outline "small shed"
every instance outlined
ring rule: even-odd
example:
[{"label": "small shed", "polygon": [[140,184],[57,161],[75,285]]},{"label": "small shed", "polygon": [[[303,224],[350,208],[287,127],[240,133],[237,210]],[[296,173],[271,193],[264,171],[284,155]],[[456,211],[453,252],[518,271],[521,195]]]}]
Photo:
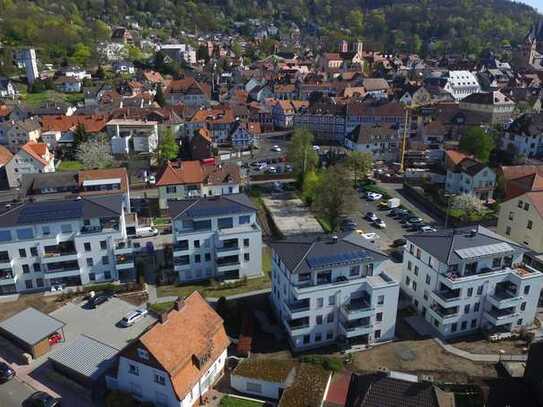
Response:
[{"label": "small shed", "polygon": [[90,337],[85,335],[80,335],[75,341],[53,353],[49,358],[54,368],[59,372],[90,390],[94,395],[98,391],[105,389],[105,383],[104,378],[106,373],[113,365],[117,354],[119,350]]},{"label": "small shed", "polygon": [[54,343],[64,340],[64,334],[63,329],[65,323],[37,310],[33,308],[28,308],[1,322],[0,323],[0,334],[19,347],[25,352],[31,354],[33,358],[37,358],[49,352]]}]

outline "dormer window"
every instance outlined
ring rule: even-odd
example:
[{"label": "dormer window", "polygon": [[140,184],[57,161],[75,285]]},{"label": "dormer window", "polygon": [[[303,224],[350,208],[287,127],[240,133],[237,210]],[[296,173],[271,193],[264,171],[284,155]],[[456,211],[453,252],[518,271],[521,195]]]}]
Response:
[{"label": "dormer window", "polygon": [[137,349],[138,355],[138,357],[145,360],[149,360],[149,354],[147,350],[140,348]]}]

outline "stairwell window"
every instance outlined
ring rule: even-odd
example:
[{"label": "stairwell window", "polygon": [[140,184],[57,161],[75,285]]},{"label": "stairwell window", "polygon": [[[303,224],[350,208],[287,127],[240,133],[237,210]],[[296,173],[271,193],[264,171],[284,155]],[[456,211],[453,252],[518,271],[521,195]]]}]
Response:
[{"label": "stairwell window", "polygon": [[139,370],[138,366],[131,364],[129,364],[129,374],[136,375],[134,376],[139,376]]},{"label": "stairwell window", "polygon": [[533,227],[533,222],[530,220],[528,220],[527,225],[527,229],[531,230]]}]

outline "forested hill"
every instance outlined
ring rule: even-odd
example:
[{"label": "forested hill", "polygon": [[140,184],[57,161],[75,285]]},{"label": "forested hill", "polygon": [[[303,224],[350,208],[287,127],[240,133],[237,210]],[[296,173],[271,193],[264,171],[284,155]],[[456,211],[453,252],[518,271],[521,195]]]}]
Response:
[{"label": "forested hill", "polygon": [[486,47],[497,48],[521,40],[538,16],[535,10],[528,6],[506,0],[34,0],[0,0],[0,41],[7,46],[27,45],[31,44],[42,49],[43,54],[52,58],[69,57],[78,52],[87,52],[83,45],[93,48],[95,43],[108,37],[110,26],[127,24],[126,15],[143,28],[143,37],[152,31],[165,37],[183,30],[191,32],[229,31],[235,22],[246,21],[251,18],[258,18],[282,28],[294,22],[305,32],[311,31],[311,38],[319,38],[324,45],[342,37],[361,38],[371,47],[388,51],[401,50],[426,53],[433,49],[434,54],[446,50],[476,54]]}]

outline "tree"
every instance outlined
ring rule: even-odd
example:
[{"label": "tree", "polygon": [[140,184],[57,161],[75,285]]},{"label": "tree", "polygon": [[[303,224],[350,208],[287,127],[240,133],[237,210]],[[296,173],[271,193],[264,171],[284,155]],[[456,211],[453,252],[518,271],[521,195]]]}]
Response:
[{"label": "tree", "polygon": [[317,214],[328,221],[331,227],[332,231],[336,230],[339,224],[340,217],[351,212],[356,208],[357,200],[357,196],[356,192],[350,183],[344,181],[349,177],[349,173],[348,169],[340,165],[336,165],[325,170],[316,189],[312,207]]},{"label": "tree", "polygon": [[474,126],[468,128],[461,139],[459,145],[460,150],[473,155],[482,162],[488,162],[491,153],[495,147],[495,142],[493,136],[480,127]]},{"label": "tree", "polygon": [[358,9],[354,9],[347,15],[346,20],[347,26],[351,29],[352,33],[356,36],[361,36],[363,32],[364,26],[364,15],[362,11]]},{"label": "tree", "polygon": [[314,138],[312,133],[305,129],[298,129],[300,128],[294,130],[291,140],[288,146],[288,155],[289,161],[293,164],[294,170],[300,185],[303,185],[304,176],[307,172],[316,168],[319,160],[318,154],[313,150],[313,142]]},{"label": "tree", "polygon": [[303,183],[302,192],[302,196],[305,202],[309,205],[311,205],[315,196],[316,191],[319,184],[319,175],[313,170],[309,170],[305,175]]},{"label": "tree", "polygon": [[167,128],[161,136],[158,148],[158,160],[161,164],[167,160],[172,160],[176,158],[179,152],[179,146],[171,129]]},{"label": "tree", "polygon": [[83,43],[76,43],[74,49],[74,50],[70,58],[72,63],[81,66],[85,66],[88,60],[92,56],[92,49]]},{"label": "tree", "polygon": [[352,172],[353,179],[355,185],[358,185],[358,181],[366,178],[369,171],[371,170],[373,161],[372,155],[370,153],[362,152],[354,152],[347,158],[347,166]]},{"label": "tree", "polygon": [[155,102],[159,104],[162,108],[163,107],[166,105],[166,101],[162,87],[162,86],[158,85],[157,90],[154,98]]},{"label": "tree", "polygon": [[452,197],[451,208],[454,209],[461,210],[467,214],[474,212],[479,213],[484,210],[484,205],[482,201],[475,196],[470,194],[463,194],[455,196],[453,199]]},{"label": "tree", "polygon": [[111,168],[115,162],[111,152],[110,147],[105,138],[100,137],[95,140],[86,141],[80,144],[76,156],[77,160],[80,161],[84,169],[96,169]]}]

